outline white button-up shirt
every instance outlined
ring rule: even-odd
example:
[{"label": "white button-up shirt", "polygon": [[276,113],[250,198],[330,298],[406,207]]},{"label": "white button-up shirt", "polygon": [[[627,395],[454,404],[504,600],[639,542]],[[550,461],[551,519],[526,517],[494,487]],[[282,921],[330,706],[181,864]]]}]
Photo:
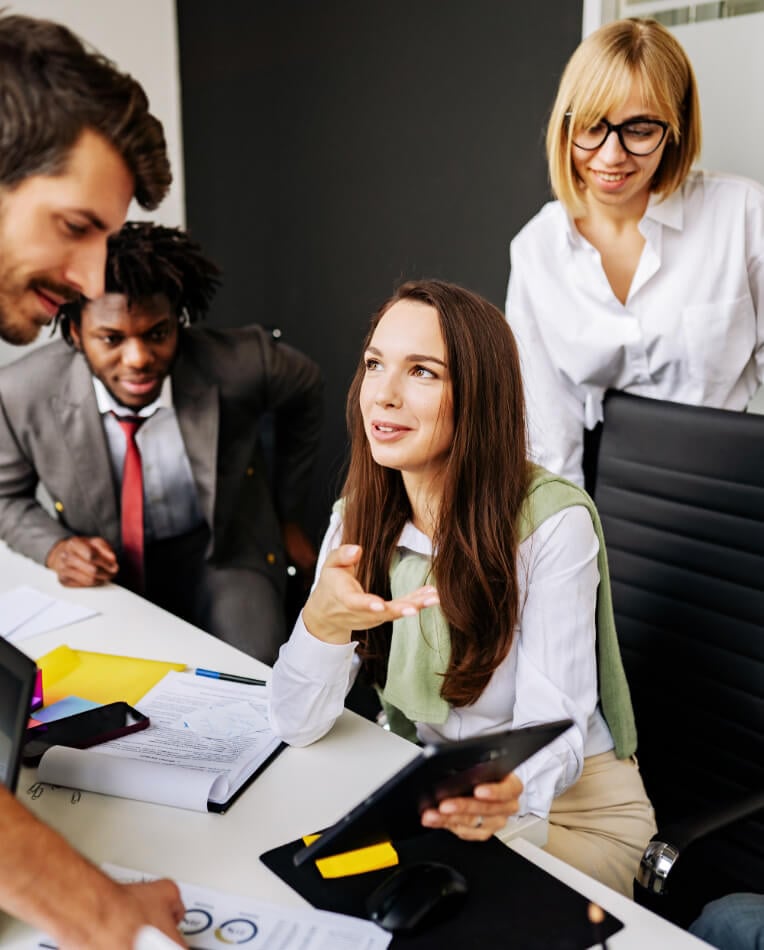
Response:
[{"label": "white button-up shirt", "polygon": [[203,520],[193,476],[172,401],[171,378],[166,376],[157,400],[139,410],[133,411],[123,406],[115,400],[100,380],[93,376],[96,398],[102,420],[117,487],[121,486],[126,448],[125,435],[114,416],[140,416],[147,420],[137,431],[135,439],[141,455],[144,495],[144,530],[147,543],[181,535],[198,527]]},{"label": "white button-up shirt", "polygon": [[746,179],[698,171],[690,174],[682,187],[663,202],[653,196],[638,227],[646,241],[625,304],[619,302],[608,282],[597,250],[580,234],[560,202],[550,202],[528,223],[511,243],[511,269],[507,299],[507,317],[520,347],[533,457],[542,465],[581,484],[583,427],[592,428],[602,419],[602,396],[609,387],[647,397],[734,410],[744,410],[764,377],[764,187]]},{"label": "white button-up shirt", "polygon": [[[451,708],[444,724],[416,723],[421,742],[453,740],[570,717],[575,725],[515,770],[525,787],[520,799],[520,813],[547,817],[553,799],[579,778],[585,757],[613,749],[613,739],[598,707],[595,613],[599,575],[597,564],[599,545],[588,510],[576,505],[547,518],[518,548],[518,568],[520,617],[509,653],[500,663],[480,697],[470,706]],[[326,734],[343,710],[345,697],[359,669],[355,643],[333,645],[309,634],[300,616],[273,669],[270,716],[273,729],[290,744],[304,746]],[[397,546],[432,556],[431,540],[409,522],[404,528]],[[340,544],[342,519],[334,512],[320,552],[316,572],[317,579],[328,552]]]}]

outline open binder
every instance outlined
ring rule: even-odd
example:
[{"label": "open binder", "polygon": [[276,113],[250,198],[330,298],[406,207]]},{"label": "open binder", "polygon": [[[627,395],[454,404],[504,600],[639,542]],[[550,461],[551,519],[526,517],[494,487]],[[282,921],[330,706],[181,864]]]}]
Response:
[{"label": "open binder", "polygon": [[199,811],[225,812],[285,746],[267,724],[267,697],[261,687],[196,676],[171,670],[138,703],[138,710],[152,719],[149,728],[87,749],[53,746],[44,753],[38,768],[38,780],[52,784]]}]

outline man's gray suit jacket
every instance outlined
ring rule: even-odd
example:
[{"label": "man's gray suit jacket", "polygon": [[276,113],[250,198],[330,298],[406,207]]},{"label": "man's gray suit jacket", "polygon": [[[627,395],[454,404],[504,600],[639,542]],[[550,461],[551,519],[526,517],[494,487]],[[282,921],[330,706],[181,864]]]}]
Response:
[{"label": "man's gray suit jacket", "polygon": [[[219,565],[253,568],[271,575],[282,585],[285,567],[280,522],[300,519],[319,439],[322,413],[322,382],[319,367],[305,355],[274,339],[263,327],[252,325],[241,329],[181,328],[178,354],[171,370],[173,401],[202,511],[211,533],[206,559]],[[72,535],[101,536],[119,553],[120,535],[118,492],[89,369],[82,355],[60,340],[35,350],[0,370],[0,536],[14,549],[42,563],[55,542]],[[272,481],[262,452],[259,423],[265,413],[273,413],[274,427]],[[58,517],[53,517],[35,500],[38,481],[44,485],[53,501]]]}]

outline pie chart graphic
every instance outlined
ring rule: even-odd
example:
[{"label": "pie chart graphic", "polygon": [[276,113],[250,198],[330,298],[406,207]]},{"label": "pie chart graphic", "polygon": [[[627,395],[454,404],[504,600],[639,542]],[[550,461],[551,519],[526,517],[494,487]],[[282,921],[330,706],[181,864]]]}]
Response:
[{"label": "pie chart graphic", "polygon": [[186,912],[179,928],[183,935],[188,936],[199,934],[208,929],[212,923],[212,916],[206,910],[199,908],[190,908]]},{"label": "pie chart graphic", "polygon": [[254,939],[258,931],[256,924],[251,920],[243,918],[234,918],[223,923],[214,931],[216,939],[224,944],[231,945],[238,945],[245,944]]}]

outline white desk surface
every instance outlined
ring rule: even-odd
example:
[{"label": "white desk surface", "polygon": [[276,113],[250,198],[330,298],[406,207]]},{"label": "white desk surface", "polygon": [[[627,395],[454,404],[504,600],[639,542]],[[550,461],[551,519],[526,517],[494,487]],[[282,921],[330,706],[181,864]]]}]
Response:
[{"label": "white desk surface", "polygon": [[[417,752],[409,743],[346,710],[329,735],[306,749],[286,749],[253,783],[226,815],[204,814],[129,800],[44,786],[41,796],[32,799],[28,791],[35,783],[35,770],[23,768],[17,794],[34,813],[55,827],[93,861],[112,863],[281,904],[305,902],[257,860],[260,853],[334,822]],[[60,586],[54,573],[10,551],[0,541],[0,591],[27,584],[53,596],[98,609],[98,616],[21,642],[17,645],[35,658],[63,643],[78,648],[180,662],[249,675],[269,675],[266,666],[117,586],[74,590]],[[509,846],[619,917],[627,926],[607,941],[611,950],[643,950],[648,946],[681,950],[707,945],[553,857],[530,842],[517,839]],[[0,947],[27,950],[37,944],[30,928],[0,913]]]}]

